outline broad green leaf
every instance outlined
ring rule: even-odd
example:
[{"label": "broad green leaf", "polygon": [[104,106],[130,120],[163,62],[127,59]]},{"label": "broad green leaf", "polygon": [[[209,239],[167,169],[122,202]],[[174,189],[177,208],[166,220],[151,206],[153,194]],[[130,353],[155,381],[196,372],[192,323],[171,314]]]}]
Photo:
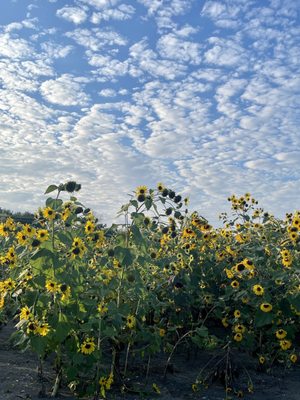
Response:
[{"label": "broad green leaf", "polygon": [[54,185],[49,185],[44,194],[47,194],[54,191],[58,189],[58,186]]},{"label": "broad green leaf", "polygon": [[271,312],[269,312],[267,313],[260,310],[258,310],[255,315],[254,322],[255,326],[258,327],[262,327],[271,324],[274,318],[274,314]]}]

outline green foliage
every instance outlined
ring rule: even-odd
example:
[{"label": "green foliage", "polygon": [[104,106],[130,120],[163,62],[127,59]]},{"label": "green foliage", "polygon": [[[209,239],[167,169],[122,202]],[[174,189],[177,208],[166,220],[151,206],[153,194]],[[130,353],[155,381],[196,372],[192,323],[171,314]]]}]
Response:
[{"label": "green foliage", "polygon": [[[256,202],[249,194],[241,198],[232,197],[233,216],[222,215],[224,227],[216,230],[195,212],[190,214],[183,207],[184,200],[173,191],[162,187],[158,190],[149,190],[143,186],[138,188],[126,205],[122,206],[120,215],[124,215],[125,223],[121,226],[113,225],[108,228],[99,225],[93,213],[72,196],[65,203],[58,197],[62,191],[73,193],[81,188],[76,182],[71,181],[64,184],[48,186],[45,195],[57,191],[56,196],[47,198],[45,207],[37,211],[35,223],[25,226],[9,219],[0,224],[0,254],[1,268],[0,291],[0,318],[15,312],[19,315],[17,343],[24,348],[31,347],[42,359],[55,352],[58,376],[63,376],[77,394],[87,393],[87,388],[96,395],[110,389],[115,372],[124,380],[130,355],[139,355],[143,359],[160,352],[169,353],[169,359],[180,344],[190,348],[215,349],[241,349],[271,364],[277,359],[289,366],[295,353],[294,340],[300,330],[299,241],[298,227],[299,213],[292,214],[283,222],[256,207]],[[287,333],[281,340],[280,329]],[[125,360],[121,371],[119,359]]]}]

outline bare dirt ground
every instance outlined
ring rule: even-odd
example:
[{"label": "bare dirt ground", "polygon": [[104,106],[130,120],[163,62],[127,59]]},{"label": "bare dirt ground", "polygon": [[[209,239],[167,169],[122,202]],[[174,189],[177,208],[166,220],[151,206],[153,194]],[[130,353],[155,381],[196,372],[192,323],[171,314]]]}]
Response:
[{"label": "bare dirt ground", "polygon": [[[177,354],[172,361],[171,367],[166,379],[162,379],[165,359],[152,362],[148,379],[148,383],[145,387],[145,377],[139,377],[141,370],[137,364],[129,373],[132,379],[143,383],[141,393],[129,393],[121,394],[114,389],[107,393],[107,400],[138,400],[142,399],[183,400],[187,399],[218,400],[225,399],[224,387],[218,380],[206,390],[194,393],[191,389],[191,385],[194,381],[201,367],[208,361],[212,355],[204,352],[188,359],[184,354]],[[9,340],[10,336],[13,331],[13,324],[0,327],[0,400],[17,400],[21,399],[34,400],[50,398],[50,382],[53,377],[53,372],[50,365],[45,367],[45,377],[50,379],[44,380],[45,393],[41,393],[42,383],[37,374],[37,357],[31,352],[23,353],[12,346]],[[245,393],[244,398],[256,400],[300,400],[300,366],[296,365],[293,370],[284,371],[277,367],[271,375],[256,371],[249,363],[249,372],[253,380],[254,394]],[[76,400],[66,388],[62,388],[57,399]],[[153,392],[152,385],[155,381],[162,393],[158,394]],[[232,395],[233,400],[236,395]]]}]

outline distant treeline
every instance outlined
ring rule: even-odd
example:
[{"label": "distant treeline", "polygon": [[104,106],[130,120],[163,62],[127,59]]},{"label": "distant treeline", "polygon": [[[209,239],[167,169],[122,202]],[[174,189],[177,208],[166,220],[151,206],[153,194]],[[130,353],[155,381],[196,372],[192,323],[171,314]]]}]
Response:
[{"label": "distant treeline", "polygon": [[7,209],[0,207],[0,222],[2,222],[6,220],[9,217],[13,218],[16,222],[29,223],[29,224],[33,222],[34,218],[34,214],[31,213],[26,211],[24,212],[14,212],[8,209]]}]

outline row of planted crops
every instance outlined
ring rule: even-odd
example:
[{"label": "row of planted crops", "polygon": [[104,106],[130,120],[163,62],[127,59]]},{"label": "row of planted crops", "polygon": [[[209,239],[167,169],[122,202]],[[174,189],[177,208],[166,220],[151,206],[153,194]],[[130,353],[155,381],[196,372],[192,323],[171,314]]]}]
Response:
[{"label": "row of planted crops", "polygon": [[[56,195],[47,199],[45,207],[38,210],[33,225],[16,223],[10,218],[0,224],[0,322],[14,317],[17,330],[14,336],[15,343],[25,349],[31,348],[38,355],[40,371],[47,357],[53,360],[56,374],[51,395],[56,395],[61,384],[67,385],[77,396],[86,395],[96,398],[108,396],[111,389],[130,390],[130,367],[138,358],[147,375],[151,361],[158,354],[165,354],[165,374],[175,352],[183,346],[191,350],[195,348],[220,350],[227,362],[221,363],[222,355],[216,363],[223,366],[223,380],[226,393],[241,395],[253,391],[250,374],[244,387],[234,383],[228,360],[233,352],[247,355],[262,368],[269,369],[277,363],[289,367],[297,362],[300,328],[300,213],[287,214],[285,220],[281,220],[263,211],[249,194],[239,197],[231,196],[232,216],[222,214],[223,228],[214,229],[200,214],[187,212],[187,200],[160,184],[153,191],[144,186],[138,187],[127,204],[122,207],[120,213],[124,215],[124,224],[105,227],[99,224],[92,211],[84,207],[76,197],[80,186],[73,181],[58,186],[52,185],[45,191]],[[213,360],[209,368],[202,368],[190,385],[195,395],[210,383]],[[59,198],[62,193],[70,193],[70,200],[64,201]],[[153,390],[159,395],[159,386],[153,383]]]}]

